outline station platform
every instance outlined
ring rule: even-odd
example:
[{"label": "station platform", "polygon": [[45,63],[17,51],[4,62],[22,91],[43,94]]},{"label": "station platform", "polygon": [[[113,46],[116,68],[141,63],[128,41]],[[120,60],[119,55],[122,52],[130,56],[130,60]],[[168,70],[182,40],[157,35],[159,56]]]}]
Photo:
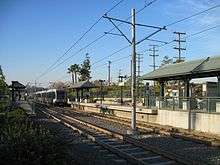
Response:
[{"label": "station platform", "polygon": [[[137,107],[136,113],[136,117],[137,121],[141,122],[145,122],[155,124],[157,124],[165,126],[169,126],[177,128],[189,130],[190,129],[195,131],[199,131],[213,134],[220,135],[220,129],[219,125],[220,121],[220,114],[218,113],[207,113],[201,112],[191,111],[191,115],[189,115],[189,111],[185,110],[181,110],[159,109],[150,109],[139,107]],[[108,105],[92,103],[86,103],[72,102],[70,106],[74,109],[75,108],[90,112],[99,113],[104,113],[108,115],[112,115],[129,119],[131,119],[131,117],[132,107],[127,106],[113,105]],[[191,123],[191,125],[188,124]]]},{"label": "station platform", "polygon": [[[91,103],[86,103],[72,102],[71,104],[73,108],[75,106],[73,105],[84,106],[96,108],[105,107],[111,110],[115,110],[119,111],[130,112],[132,111],[132,107],[130,106],[122,105],[124,106],[113,104],[107,104]],[[137,106],[136,112],[142,114],[158,115],[157,114],[157,109],[149,109],[145,107]]]}]

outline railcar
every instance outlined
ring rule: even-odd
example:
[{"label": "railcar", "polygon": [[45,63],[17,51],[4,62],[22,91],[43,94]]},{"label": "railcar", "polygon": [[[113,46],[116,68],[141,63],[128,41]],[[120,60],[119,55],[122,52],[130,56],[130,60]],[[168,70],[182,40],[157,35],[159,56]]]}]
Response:
[{"label": "railcar", "polygon": [[67,99],[66,92],[64,90],[52,89],[48,89],[50,90],[46,90],[37,92],[34,94],[35,98],[36,101],[42,103],[50,105],[66,105],[67,103]]}]

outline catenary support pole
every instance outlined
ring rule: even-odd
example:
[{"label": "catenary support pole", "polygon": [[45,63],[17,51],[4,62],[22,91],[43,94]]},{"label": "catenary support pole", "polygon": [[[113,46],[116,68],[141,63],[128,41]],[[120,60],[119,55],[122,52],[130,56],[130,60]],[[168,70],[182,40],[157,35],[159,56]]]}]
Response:
[{"label": "catenary support pole", "polygon": [[132,81],[131,88],[132,104],[132,115],[131,128],[133,132],[136,130],[136,39],[135,32],[136,34],[135,29],[135,9],[132,9]]},{"label": "catenary support pole", "polygon": [[111,61],[108,61],[108,85],[112,84],[111,83]]}]

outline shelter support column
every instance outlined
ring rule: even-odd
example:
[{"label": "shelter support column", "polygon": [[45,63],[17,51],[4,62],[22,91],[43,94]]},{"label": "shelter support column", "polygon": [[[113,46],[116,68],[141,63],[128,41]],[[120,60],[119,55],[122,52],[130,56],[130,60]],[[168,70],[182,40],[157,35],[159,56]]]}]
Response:
[{"label": "shelter support column", "polygon": [[218,79],[217,86],[217,96],[220,97],[220,75],[218,75],[217,78]]},{"label": "shelter support column", "polygon": [[183,110],[189,110],[190,108],[190,79],[185,79],[184,82],[184,98],[182,100],[182,106]]},{"label": "shelter support column", "polygon": [[160,108],[158,109],[162,108],[163,103],[164,99],[164,81],[159,81],[160,87],[160,96],[158,101],[157,99],[157,103],[156,103],[158,108]]},{"label": "shelter support column", "polygon": [[79,91],[80,90],[76,89],[76,102],[79,102]]},{"label": "shelter support column", "polygon": [[160,84],[160,97],[163,98],[164,96],[164,81],[161,81]]},{"label": "shelter support column", "polygon": [[190,96],[190,86],[189,81],[191,80],[188,79],[186,80],[185,81],[185,90],[184,97],[189,98]]},{"label": "shelter support column", "polygon": [[90,102],[89,101],[89,95],[90,97],[89,92],[89,88],[87,88],[86,91],[86,103]]},{"label": "shelter support column", "polygon": [[82,102],[84,97],[83,94],[84,96],[83,89],[81,89],[81,97],[80,101]]},{"label": "shelter support column", "polygon": [[192,125],[191,127],[192,123],[192,119],[191,115],[192,116],[191,108],[191,104],[190,89],[190,79],[186,79],[185,82],[185,93],[184,91],[185,102],[186,110],[188,110],[188,131],[191,131]]}]

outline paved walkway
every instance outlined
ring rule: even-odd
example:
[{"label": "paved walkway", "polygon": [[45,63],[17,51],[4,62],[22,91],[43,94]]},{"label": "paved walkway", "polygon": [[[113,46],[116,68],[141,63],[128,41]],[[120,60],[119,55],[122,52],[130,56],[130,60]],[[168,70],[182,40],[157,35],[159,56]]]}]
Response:
[{"label": "paved walkway", "polygon": [[29,115],[35,115],[35,111],[33,105],[29,103],[26,101],[18,101],[18,106],[24,109],[25,111],[26,109],[26,113]]}]

